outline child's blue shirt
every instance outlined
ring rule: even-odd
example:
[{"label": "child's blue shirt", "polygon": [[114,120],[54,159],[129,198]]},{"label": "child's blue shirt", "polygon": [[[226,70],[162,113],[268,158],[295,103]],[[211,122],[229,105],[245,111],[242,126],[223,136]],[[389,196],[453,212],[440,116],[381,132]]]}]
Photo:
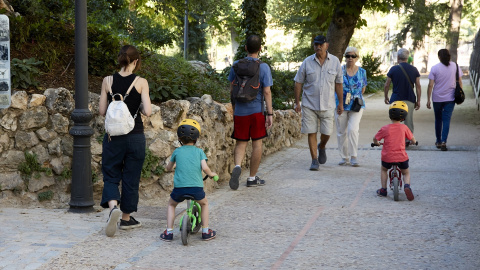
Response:
[{"label": "child's blue shirt", "polygon": [[185,145],[176,149],[173,153],[170,161],[176,163],[176,167],[174,177],[174,188],[193,187],[204,187],[203,182],[201,163],[202,160],[208,160],[203,150],[192,145]]}]

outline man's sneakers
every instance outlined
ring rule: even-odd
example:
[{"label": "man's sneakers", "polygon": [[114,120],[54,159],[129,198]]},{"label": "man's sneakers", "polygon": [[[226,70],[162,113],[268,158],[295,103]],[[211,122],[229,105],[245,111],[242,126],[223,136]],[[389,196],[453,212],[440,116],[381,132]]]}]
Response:
[{"label": "man's sneakers", "polygon": [[382,188],[377,190],[377,195],[382,197],[386,197],[387,195],[387,190],[386,188]]},{"label": "man's sneakers", "polygon": [[405,184],[404,189],[404,191],[408,200],[410,201],[414,200],[414,196],[411,189],[409,184]]},{"label": "man's sneakers", "polygon": [[352,167],[358,167],[360,166],[358,161],[356,157],[354,158],[352,157],[350,162]]},{"label": "man's sneakers", "polygon": [[120,220],[120,224],[119,228],[123,230],[126,230],[140,227],[141,225],[142,224],[138,221],[132,216],[130,216],[130,220],[128,221],[126,221],[122,219]]},{"label": "man's sneakers", "polygon": [[202,233],[202,240],[207,241],[214,239],[216,236],[216,231],[214,231],[210,229],[209,228],[207,233]]},{"label": "man's sneakers", "polygon": [[250,178],[247,179],[247,187],[252,187],[261,186],[265,185],[265,180],[260,179],[258,176],[255,176],[254,180],[250,180]]},{"label": "man's sneakers", "polygon": [[173,240],[173,233],[168,234],[166,229],[160,236],[160,239],[164,241],[169,242]]},{"label": "man's sneakers", "polygon": [[239,178],[241,174],[241,167],[239,166],[235,166],[232,172],[231,178],[229,182],[230,189],[237,190],[239,186]]},{"label": "man's sneakers", "polygon": [[320,164],[325,164],[327,160],[326,151],[326,149],[324,148],[320,148],[320,144],[319,143],[317,147],[318,149],[318,160]]},{"label": "man's sneakers", "polygon": [[313,159],[311,165],[310,170],[314,171],[318,171],[319,169],[319,161],[317,159]]}]

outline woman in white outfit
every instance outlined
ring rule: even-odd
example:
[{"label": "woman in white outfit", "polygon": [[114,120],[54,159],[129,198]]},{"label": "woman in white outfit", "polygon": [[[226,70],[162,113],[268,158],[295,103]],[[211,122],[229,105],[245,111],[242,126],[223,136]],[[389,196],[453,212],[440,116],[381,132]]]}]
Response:
[{"label": "woman in white outfit", "polygon": [[[343,77],[343,91],[344,111],[340,116],[335,112],[335,118],[337,130],[338,149],[342,158],[338,165],[346,165],[350,164],[355,167],[359,167],[359,162],[357,158],[358,141],[359,133],[359,124],[364,111],[365,105],[362,105],[358,112],[352,110],[356,98],[360,99],[362,104],[365,104],[363,94],[365,91],[367,83],[366,71],[356,65],[359,55],[358,49],[354,47],[348,47],[345,52],[344,56],[345,56],[346,65],[342,65]],[[337,107],[339,102],[337,96],[336,98]]]}]

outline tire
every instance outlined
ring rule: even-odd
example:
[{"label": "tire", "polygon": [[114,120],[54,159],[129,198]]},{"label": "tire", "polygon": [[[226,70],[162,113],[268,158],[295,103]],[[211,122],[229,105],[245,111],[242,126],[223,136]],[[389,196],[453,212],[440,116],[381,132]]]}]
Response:
[{"label": "tire", "polygon": [[399,191],[399,180],[396,176],[395,178],[393,178],[394,197],[394,201],[398,201]]},{"label": "tire", "polygon": [[[201,226],[201,222],[199,222],[199,221],[201,217],[200,217],[198,209],[196,205],[194,205],[192,209],[192,215],[196,217],[196,226],[192,229],[192,233],[196,233],[200,230]],[[193,227],[193,223],[192,221],[192,225]]]},{"label": "tire", "polygon": [[188,245],[189,236],[190,232],[189,227],[190,220],[187,214],[186,213],[183,217],[181,227],[181,237],[183,245]]}]

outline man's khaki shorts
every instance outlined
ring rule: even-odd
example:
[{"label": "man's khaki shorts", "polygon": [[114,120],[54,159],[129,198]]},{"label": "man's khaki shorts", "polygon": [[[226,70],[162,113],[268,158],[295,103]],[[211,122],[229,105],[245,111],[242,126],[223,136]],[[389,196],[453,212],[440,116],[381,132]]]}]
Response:
[{"label": "man's khaki shorts", "polygon": [[[308,108],[302,105],[302,122],[301,133],[306,134],[312,133],[316,133],[320,132],[322,134],[327,135],[331,135],[333,132],[334,110],[321,111],[316,111]],[[320,124],[319,122],[320,119]]]}]

